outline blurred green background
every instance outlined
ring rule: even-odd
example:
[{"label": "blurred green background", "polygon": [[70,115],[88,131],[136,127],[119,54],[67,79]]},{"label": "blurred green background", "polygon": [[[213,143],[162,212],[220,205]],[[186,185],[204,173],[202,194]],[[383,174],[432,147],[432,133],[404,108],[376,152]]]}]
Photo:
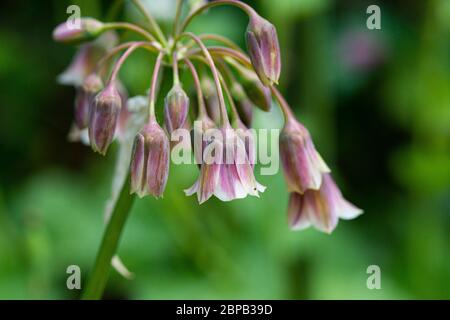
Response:
[{"label": "blurred green background", "polygon": [[[135,275],[134,280],[126,280],[113,271],[104,298],[136,299],[211,299],[413,299],[450,299],[450,0],[413,1],[309,0],[247,1],[277,26],[281,43],[283,63],[281,87],[301,120],[311,131],[318,149],[331,167],[347,199],[364,209],[365,213],[355,221],[341,221],[332,236],[312,229],[300,232],[289,231],[286,214],[288,196],[282,174],[257,178],[269,188],[259,199],[252,198],[226,203],[212,199],[200,207],[194,197],[184,197],[183,189],[191,185],[197,176],[196,166],[172,166],[167,189],[163,200],[145,198],[136,202],[120,244],[119,255]],[[81,292],[66,289],[66,267],[73,264],[80,266],[84,285],[102,237],[104,205],[110,193],[115,154],[114,147],[105,159],[92,153],[88,147],[67,141],[73,110],[74,89],[56,84],[56,77],[69,63],[76,48],[54,43],[51,38],[53,27],[67,18],[66,7],[72,3],[80,5],[83,15],[103,18],[112,1],[19,1],[2,1],[0,12],[0,299],[76,299]],[[197,32],[216,32],[230,37],[243,46],[247,17],[235,8],[215,8],[196,21],[191,28]],[[151,61],[148,56],[136,54],[123,70],[122,77],[131,95],[142,94],[149,84],[151,64],[147,72],[142,65]],[[366,28],[366,9],[371,3],[381,6],[382,29],[371,31]],[[381,290],[369,290],[366,286],[368,265],[378,265],[381,269]],[[256,113],[258,127],[279,127],[281,120],[278,111],[268,114]],[[157,14],[167,25],[174,10],[160,4]]]}]

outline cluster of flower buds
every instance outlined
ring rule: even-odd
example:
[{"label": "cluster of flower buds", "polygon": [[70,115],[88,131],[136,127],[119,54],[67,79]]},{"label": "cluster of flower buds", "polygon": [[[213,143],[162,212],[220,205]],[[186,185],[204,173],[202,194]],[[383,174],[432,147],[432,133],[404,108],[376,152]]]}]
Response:
[{"label": "cluster of flower buds", "polygon": [[[302,229],[311,225],[322,231],[330,232],[335,228],[339,218],[351,219],[363,212],[345,200],[330,175],[330,170],[316,150],[308,130],[296,120],[290,108],[276,87],[281,73],[281,59],[279,43],[275,26],[246,4],[236,0],[220,0],[195,4],[183,20],[181,16],[183,1],[178,1],[173,31],[169,38],[165,35],[145,7],[137,0],[133,2],[148,20],[148,28],[125,22],[104,23],[91,18],[83,18],[77,27],[65,22],[56,28],[53,35],[55,41],[66,43],[82,44],[75,60],[71,66],[60,78],[61,82],[74,85],[77,89],[74,126],[78,132],[88,132],[88,142],[95,151],[105,156],[111,143],[127,131],[133,110],[127,108],[127,95],[119,80],[119,72],[123,64],[136,49],[141,48],[157,55],[152,74],[145,112],[141,114],[143,127],[135,135],[130,161],[131,192],[141,197],[148,195],[162,198],[169,174],[170,150],[171,146],[169,137],[179,129],[191,130],[194,142],[194,155],[200,169],[198,180],[184,192],[188,195],[196,194],[200,204],[214,196],[223,201],[243,198],[249,195],[258,197],[266,188],[257,182],[254,173],[255,156],[254,143],[249,133],[255,107],[267,112],[271,110],[273,97],[277,102],[284,114],[285,124],[280,136],[280,153],[290,196],[288,212],[289,222],[292,229]],[[243,10],[250,17],[246,35],[248,55],[228,39],[214,34],[195,34],[185,31],[190,22],[201,13],[208,9],[220,5],[233,5]],[[162,92],[165,96],[163,110],[156,110],[161,79],[160,75],[163,68],[171,68],[173,72],[173,83],[169,92]],[[180,80],[179,72],[189,70],[196,93],[197,107],[189,113],[190,100]],[[143,40],[118,43],[116,29],[124,29],[140,36]],[[220,134],[216,136],[207,135],[208,129],[216,129]],[[205,45],[208,39],[222,44],[214,46]],[[157,115],[163,114],[164,122],[159,124]],[[196,114],[195,121],[191,121],[190,114]],[[200,143],[195,143],[195,136],[200,136]],[[106,45],[102,38],[110,38]],[[120,58],[113,59],[121,53]]]}]

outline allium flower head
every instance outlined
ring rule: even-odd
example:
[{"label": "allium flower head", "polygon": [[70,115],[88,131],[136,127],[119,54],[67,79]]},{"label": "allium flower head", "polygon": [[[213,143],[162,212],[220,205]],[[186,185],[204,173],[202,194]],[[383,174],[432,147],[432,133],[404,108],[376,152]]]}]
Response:
[{"label": "allium flower head", "polygon": [[251,61],[255,70],[261,81],[265,86],[269,86],[273,84],[277,84],[281,73],[281,59],[278,38],[275,26],[265,19],[255,14],[250,17],[250,20],[246,36],[248,49]]},{"label": "allium flower head", "polygon": [[165,99],[165,106],[164,110],[165,118],[165,123],[167,130],[170,134],[175,130],[183,127],[187,118],[188,113],[189,109],[189,98],[182,88],[179,84],[175,84],[169,92]]},{"label": "allium flower head", "polygon": [[322,184],[319,190],[307,190],[303,195],[295,192],[291,193],[289,203],[288,213],[289,225],[294,230],[301,230],[307,228],[312,225],[319,230],[327,233],[331,233],[337,225],[339,218],[346,219],[353,219],[360,215],[363,211],[344,199],[338,187],[337,187],[330,174],[324,174]]},{"label": "allium flower head", "polygon": [[[196,194],[200,204],[214,196],[223,201],[245,198],[249,195],[257,197],[266,189],[257,182],[254,173],[257,156],[262,160],[269,160],[270,168],[261,168],[261,174],[274,174],[278,167],[276,156],[264,137],[258,141],[252,124],[254,107],[269,112],[274,98],[283,113],[285,124],[280,136],[280,150],[283,169],[291,196],[289,210],[291,228],[300,229],[311,224],[328,233],[335,228],[338,218],[353,218],[362,212],[344,199],[329,175],[330,170],[317,152],[307,129],[297,121],[288,103],[277,88],[281,70],[281,58],[276,26],[260,16],[251,6],[242,1],[234,0],[213,1],[195,0],[190,2],[177,1],[172,33],[166,35],[152,15],[160,9],[157,4],[149,13],[147,4],[131,1],[150,24],[144,27],[134,21],[134,16],[126,21],[109,21],[104,23],[91,18],[82,18],[78,21],[68,21],[56,27],[53,33],[54,41],[81,45],[71,65],[58,79],[60,83],[74,86],[77,91],[74,122],[69,138],[90,144],[94,151],[105,155],[113,139],[119,145],[116,172],[121,181],[115,180],[114,185],[122,185],[129,171],[131,192],[141,197],[148,195],[162,197],[167,181],[171,154],[175,164],[187,164],[192,158],[189,152],[193,147],[195,163],[201,168],[198,180],[184,192],[188,195]],[[250,17],[246,33],[247,53],[231,40],[219,35],[206,32],[198,35],[188,29],[188,25],[198,16],[214,7],[224,5],[237,6]],[[120,82],[120,75],[127,60],[139,49],[144,49],[156,58],[151,70],[143,65],[142,72],[151,72],[151,81],[147,96],[128,100],[127,90]],[[197,114],[197,120],[192,124],[188,117],[190,100],[188,95],[194,88],[197,100],[193,114]],[[160,95],[171,82],[173,86],[165,98],[163,111],[159,107]],[[139,39],[131,40],[117,37],[117,29],[133,34]],[[188,67],[193,81],[179,76]],[[161,111],[164,115],[164,129],[156,120]],[[173,71],[173,77],[167,77],[163,69]],[[109,210],[115,214],[122,214],[121,210]],[[119,197],[129,188],[126,184]],[[276,137],[277,131],[270,134],[271,139]],[[108,79],[104,88],[102,78]],[[208,42],[220,42],[214,46]],[[113,199],[110,203],[122,203]]]},{"label": "allium flower head", "polygon": [[81,18],[79,26],[73,24],[68,21],[62,23],[55,28],[53,32],[53,39],[58,42],[68,43],[75,44],[91,40],[95,38],[101,34],[104,30],[104,24],[96,19],[90,18]]},{"label": "allium flower head", "polygon": [[122,100],[120,95],[114,83],[109,83],[95,98],[90,108],[89,135],[92,149],[100,154],[105,155],[108,148],[114,137],[118,118],[121,110]]},{"label": "allium flower head", "polygon": [[131,193],[136,193],[140,197],[147,195],[152,195],[158,198],[162,196],[165,189],[169,171],[169,152],[170,150],[169,141],[164,131],[159,125],[153,117],[136,136],[133,149],[131,163]]},{"label": "allium flower head", "polygon": [[286,123],[280,135],[280,154],[289,192],[294,192],[302,194],[308,189],[318,190],[320,188],[323,173],[331,172],[330,170],[320,155],[316,150],[308,131],[304,126],[294,119],[290,118]]}]

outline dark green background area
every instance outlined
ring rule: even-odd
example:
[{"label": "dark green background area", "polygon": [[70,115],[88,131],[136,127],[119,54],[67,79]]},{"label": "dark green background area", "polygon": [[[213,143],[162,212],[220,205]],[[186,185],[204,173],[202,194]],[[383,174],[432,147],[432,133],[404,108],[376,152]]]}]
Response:
[{"label": "dark green background area", "polygon": [[[267,189],[260,199],[252,198],[225,203],[212,199],[199,207],[195,197],[186,197],[182,191],[193,183],[197,175],[196,166],[172,166],[164,199],[145,198],[136,202],[120,245],[119,255],[135,276],[130,282],[113,272],[105,294],[106,298],[171,299],[221,298],[256,299],[421,299],[450,298],[450,2],[446,0],[414,1],[263,0],[248,2],[277,27],[281,44],[283,64],[281,87],[299,118],[311,131],[317,148],[329,164],[346,198],[366,211],[354,221],[341,221],[332,236],[313,230],[294,232],[288,229],[286,214],[288,196],[281,172],[274,176],[257,176]],[[103,208],[110,192],[116,147],[104,158],[95,154],[87,147],[66,141],[72,119],[74,89],[56,84],[56,77],[69,63],[76,48],[55,43],[51,39],[52,28],[67,17],[65,8],[72,3],[80,5],[83,15],[103,18],[110,7],[109,1],[3,1],[0,7],[0,299],[70,299],[79,297],[79,292],[66,289],[67,265],[80,265],[84,285],[103,233]],[[216,32],[230,37],[243,47],[247,18],[236,8],[214,8],[190,26],[194,32]],[[121,76],[132,95],[143,94],[149,85],[152,60],[144,53],[137,54],[124,67]],[[366,7],[378,3],[382,14],[382,30],[366,29]],[[256,111],[256,127],[280,127],[280,113],[275,108],[269,115]],[[366,268],[377,264],[381,269],[381,290],[368,290]],[[120,19],[129,19],[129,15],[120,13]]]}]

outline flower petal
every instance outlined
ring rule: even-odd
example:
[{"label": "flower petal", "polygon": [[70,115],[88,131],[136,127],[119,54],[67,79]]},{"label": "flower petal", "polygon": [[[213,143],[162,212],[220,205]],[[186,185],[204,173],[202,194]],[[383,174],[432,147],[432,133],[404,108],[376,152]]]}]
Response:
[{"label": "flower petal", "polygon": [[288,217],[289,225],[292,230],[302,230],[307,228],[311,226],[311,224],[309,216],[303,207],[303,195],[296,193],[291,193],[290,196],[288,208]]}]

